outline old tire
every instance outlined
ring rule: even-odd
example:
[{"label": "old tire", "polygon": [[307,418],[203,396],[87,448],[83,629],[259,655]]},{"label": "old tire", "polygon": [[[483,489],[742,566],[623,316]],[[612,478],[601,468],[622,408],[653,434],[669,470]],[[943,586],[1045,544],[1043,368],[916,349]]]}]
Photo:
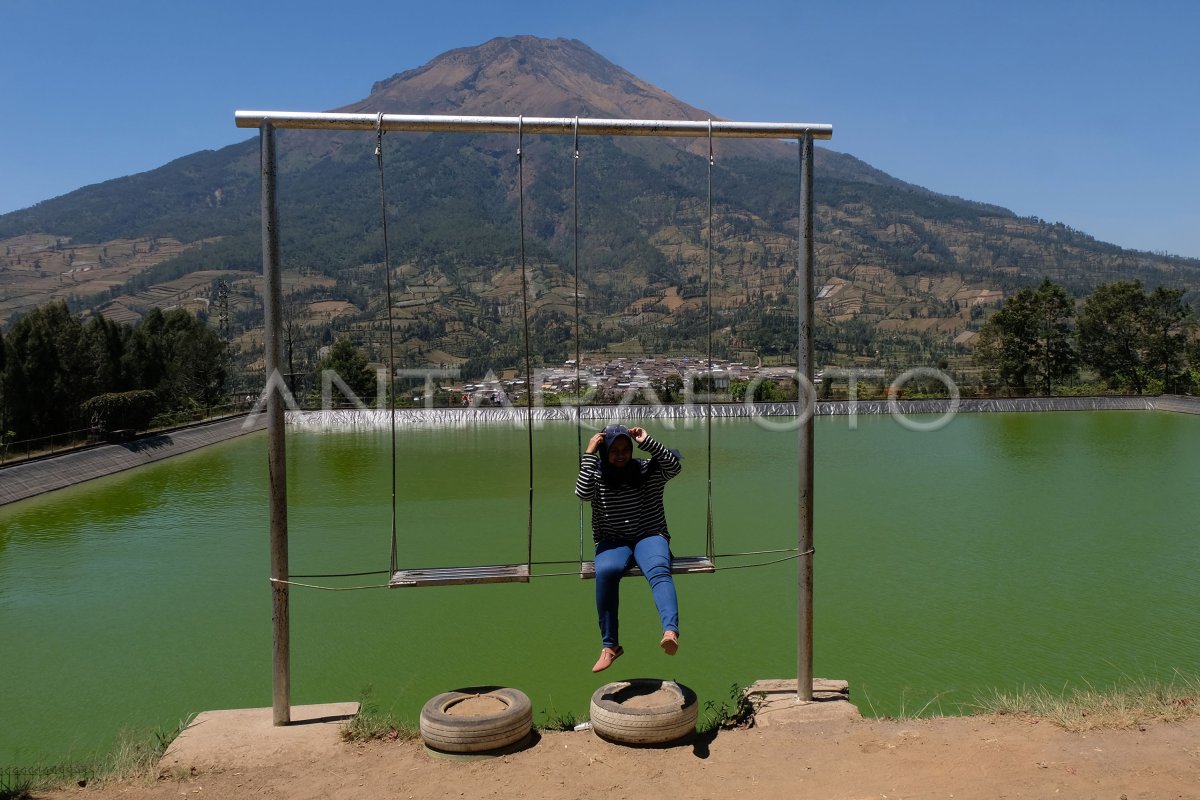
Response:
[{"label": "old tire", "polygon": [[423,708],[420,717],[420,731],[425,744],[432,750],[449,753],[483,753],[508,747],[528,738],[532,730],[532,712],[530,699],[520,690],[502,687],[474,687],[440,694],[430,699]]},{"label": "old tire", "polygon": [[697,696],[690,688],[674,682],[655,679],[633,679],[605,684],[593,694],[590,707],[590,717],[593,731],[604,739],[622,744],[639,745],[665,744],[680,741],[694,733],[698,714]]}]

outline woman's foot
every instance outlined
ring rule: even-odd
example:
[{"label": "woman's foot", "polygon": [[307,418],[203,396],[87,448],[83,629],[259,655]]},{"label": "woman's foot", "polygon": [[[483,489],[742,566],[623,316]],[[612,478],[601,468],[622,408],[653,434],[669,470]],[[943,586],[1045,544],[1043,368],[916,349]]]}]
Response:
[{"label": "woman's foot", "polygon": [[623,648],[619,645],[614,648],[606,647],[603,648],[599,658],[592,668],[592,673],[597,673],[605,670],[618,658],[624,653]]},{"label": "woman's foot", "polygon": [[660,642],[660,646],[667,655],[672,656],[676,654],[679,646],[678,633],[675,631],[664,631],[663,637]]}]

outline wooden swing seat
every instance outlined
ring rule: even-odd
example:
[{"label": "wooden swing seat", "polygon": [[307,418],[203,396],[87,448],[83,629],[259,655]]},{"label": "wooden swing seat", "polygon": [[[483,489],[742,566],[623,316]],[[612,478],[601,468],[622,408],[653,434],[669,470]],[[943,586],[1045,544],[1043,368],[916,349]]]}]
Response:
[{"label": "wooden swing seat", "polygon": [[428,586],[504,583],[529,583],[530,571],[528,564],[497,565],[397,570],[391,577],[388,584],[389,588],[402,588]]},{"label": "wooden swing seat", "polygon": [[[713,560],[705,556],[682,556],[672,558],[671,570],[672,574],[702,574],[714,572],[716,568]],[[581,565],[580,579],[595,579],[595,566],[594,561],[583,561]],[[643,576],[643,571],[634,563],[624,572],[622,576]]]}]

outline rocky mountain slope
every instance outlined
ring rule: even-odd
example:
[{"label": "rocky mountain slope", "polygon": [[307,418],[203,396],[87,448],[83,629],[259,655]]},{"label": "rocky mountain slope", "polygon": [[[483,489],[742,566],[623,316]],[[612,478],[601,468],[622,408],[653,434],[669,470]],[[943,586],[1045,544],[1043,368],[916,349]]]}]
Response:
[{"label": "rocky mountain slope", "polygon": [[[573,155],[568,137],[526,137],[520,187],[513,136],[388,134],[384,141],[393,287],[392,306],[406,363],[513,363],[521,340],[518,197],[525,196],[525,249],[531,284],[532,331],[537,358],[550,362],[566,357],[578,337],[586,350],[654,353],[697,351],[706,337],[708,286],[707,141],[584,137],[578,167],[581,326],[575,326]],[[1080,294],[1115,278],[1200,290],[1200,261],[1123,250],[1061,225],[1016,216],[1002,208],[933,193],[893,178],[849,155],[818,148],[816,177],[819,358],[919,363],[967,352],[972,333],[1006,291],[1050,277]],[[211,315],[253,361],[261,317],[257,142],[188,155],[152,171],[99,184],[0,217],[0,322],[56,296],[121,319],[134,319],[153,305],[188,304]],[[280,213],[290,321],[309,349],[345,331],[381,358],[386,302],[374,135],[355,132],[285,131],[280,134]],[[377,82],[368,96],[339,110],[367,112],[705,119],[712,116],[633,76],[577,41],[514,37],[448,52],[425,65]],[[750,359],[788,354],[795,329],[794,275],[798,221],[798,162],[795,143],[717,140],[713,178],[713,324],[716,346],[725,355]]]}]

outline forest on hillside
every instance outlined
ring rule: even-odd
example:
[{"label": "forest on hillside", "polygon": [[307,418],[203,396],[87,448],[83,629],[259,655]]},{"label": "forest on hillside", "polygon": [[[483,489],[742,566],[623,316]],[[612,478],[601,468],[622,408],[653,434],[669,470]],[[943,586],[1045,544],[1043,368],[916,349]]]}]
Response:
[{"label": "forest on hillside", "polygon": [[[182,309],[154,310],[136,325],[118,324],[96,314],[85,319],[57,301],[23,316],[0,338],[0,433],[5,441],[30,439],[85,428],[143,430],[181,413],[202,417],[228,402],[233,389],[244,394],[247,386],[262,387],[263,375],[250,372],[233,381],[237,360],[229,342],[204,318]],[[1080,299],[1047,278],[1038,286],[1018,289],[981,326],[970,372],[954,371],[945,358],[922,364],[948,370],[964,393],[991,396],[1133,393],[1189,393],[1200,385],[1200,345],[1197,316],[1180,289],[1145,289],[1139,281],[1120,281],[1102,285]],[[332,370],[356,396],[375,403],[377,356],[352,337],[327,328],[319,335],[285,316],[284,348],[289,387],[302,402],[318,402],[323,373]],[[461,365],[460,376],[466,382],[511,365],[521,372],[524,342],[498,336],[481,341]],[[534,366],[558,365],[570,359],[571,320],[556,311],[529,327],[531,351],[538,354]],[[750,329],[761,352],[778,352],[780,364],[795,363],[795,319],[784,313],[759,317]],[[656,344],[667,353],[676,342],[696,342],[706,330],[705,320],[699,317]],[[669,402],[681,397],[681,374],[659,377],[658,396]],[[907,387],[907,393],[945,394],[947,388],[937,380]],[[759,399],[796,399],[796,390],[785,389]],[[305,350],[302,339],[319,336],[327,346]],[[833,387],[826,382],[821,395],[828,398]],[[602,336],[582,344],[602,345]],[[739,402],[734,386],[727,399]],[[864,384],[862,397],[869,396],[872,388]]]}]

